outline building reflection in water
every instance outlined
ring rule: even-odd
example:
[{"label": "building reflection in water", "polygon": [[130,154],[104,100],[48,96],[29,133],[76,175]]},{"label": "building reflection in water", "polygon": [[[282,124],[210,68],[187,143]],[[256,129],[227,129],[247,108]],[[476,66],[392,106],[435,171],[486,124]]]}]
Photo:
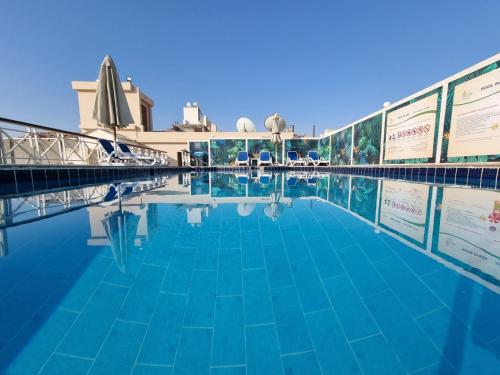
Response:
[{"label": "building reflection in water", "polygon": [[[415,269],[404,274],[410,278],[431,276],[428,285],[453,313],[439,328],[443,335],[443,354],[445,358],[453,358],[455,367],[460,369],[466,343],[472,342],[498,356],[498,350],[492,345],[496,332],[491,312],[500,291],[500,192],[459,187],[447,187],[344,175],[313,174],[292,172],[282,174],[252,172],[247,174],[209,173],[183,174],[145,181],[96,186],[18,198],[5,198],[0,200],[0,255],[8,257],[9,241],[7,229],[12,226],[42,219],[82,208],[88,217],[89,236],[86,241],[93,255],[109,251],[116,266],[112,273],[123,282],[133,279],[140,257],[168,251],[167,246],[174,246],[176,239],[168,236],[170,229],[194,238],[205,228],[220,230],[221,217],[232,212],[231,224],[240,221],[240,225],[269,225],[269,229],[290,219],[303,221],[309,230],[315,230],[315,225],[329,223],[328,217],[321,218],[326,212],[325,205],[332,205],[348,215],[335,216],[346,222],[332,223],[327,230],[334,230],[338,224],[364,229],[363,236],[368,241],[378,241],[377,235],[384,238],[380,243],[392,249],[398,260],[393,263],[403,266],[404,257],[419,252],[429,258],[419,257],[427,274],[410,275]],[[446,273],[439,281],[432,285],[432,269]],[[448,366],[443,360],[441,372],[447,372]],[[299,209],[295,212],[289,209],[295,204]],[[360,225],[359,221],[366,223],[371,227]],[[459,274],[450,271],[444,267],[456,270]],[[162,224],[169,229],[162,232]],[[474,334],[470,338],[469,326]],[[476,289],[485,287],[479,294]],[[432,325],[424,329],[435,329]]]},{"label": "building reflection in water", "polygon": [[0,255],[8,256],[8,240],[5,229],[9,226],[80,208],[86,208],[91,234],[87,241],[87,246],[110,247],[119,269],[125,269],[130,251],[140,251],[158,228],[158,207],[165,203],[185,207],[185,220],[190,226],[199,227],[222,205],[233,205],[239,217],[251,217],[259,206],[270,220],[279,220],[280,215],[297,200],[315,200],[334,205],[373,227],[375,233],[384,233],[412,248],[498,292],[500,273],[500,192],[459,187],[440,187],[403,181],[381,180],[355,176],[295,172],[273,173],[254,171],[246,174],[216,173],[192,173],[164,177],[154,180],[113,185],[104,185],[21,198],[0,200]]}]

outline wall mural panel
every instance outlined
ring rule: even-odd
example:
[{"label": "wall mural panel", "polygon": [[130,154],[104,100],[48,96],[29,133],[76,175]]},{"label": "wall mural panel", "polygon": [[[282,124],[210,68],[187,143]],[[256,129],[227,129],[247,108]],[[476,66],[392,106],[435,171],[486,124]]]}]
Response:
[{"label": "wall mural panel", "polygon": [[328,196],[329,184],[329,175],[321,175],[318,182],[317,187],[317,196],[325,200],[327,200]]},{"label": "wall mural panel", "polygon": [[385,127],[384,153],[383,164],[406,164],[429,163],[435,162],[442,97],[442,86],[392,108],[386,112]]},{"label": "wall mural panel", "polygon": [[350,208],[351,211],[372,222],[375,223],[377,200],[378,184],[378,180],[360,177],[353,177],[351,183]]},{"label": "wall mural panel", "polygon": [[330,175],[330,180],[328,200],[332,203],[346,209],[348,208],[349,200],[349,194],[350,178],[349,176],[335,175]]},{"label": "wall mural panel", "polygon": [[368,119],[354,125],[354,137],[353,160],[353,164],[357,165],[368,164],[379,164],[380,160],[381,133],[382,127],[382,112],[380,114]]},{"label": "wall mural panel", "polygon": [[326,160],[330,160],[330,137],[325,137],[320,139],[319,139],[318,143],[319,153],[321,157],[322,158]]},{"label": "wall mural panel", "polygon": [[351,165],[352,134],[352,127],[349,127],[331,136],[331,165]]},{"label": "wall mural panel", "polygon": [[210,166],[230,166],[235,164],[236,158],[239,151],[246,151],[246,144],[245,140],[241,139],[216,139],[214,140],[210,140]]},{"label": "wall mural panel", "polygon": [[226,174],[222,173],[212,174],[211,187],[211,197],[245,197],[247,194],[247,184],[239,181],[237,175],[228,173]]},{"label": "wall mural panel", "polygon": [[306,157],[308,152],[312,150],[318,150],[318,139],[290,139],[285,141],[285,159],[286,157],[286,151],[297,151],[300,157]]},{"label": "wall mural panel", "polygon": [[441,162],[455,163],[474,162],[500,162],[500,68],[500,60],[485,67],[449,83],[448,88],[442,145]]},{"label": "wall mural panel", "polygon": [[201,141],[197,142],[189,142],[189,151],[191,156],[190,159],[190,165],[195,166],[197,162],[204,165],[208,165],[209,162],[208,141]]},{"label": "wall mural panel", "polygon": [[190,187],[191,191],[191,195],[204,195],[209,194],[210,184],[210,174],[208,173],[192,173],[191,176],[191,185]]},{"label": "wall mural panel", "polygon": [[[270,151],[273,157],[273,160],[276,160],[276,146],[272,143],[270,139],[248,139],[248,150],[250,157],[254,158],[258,158],[260,151],[265,150]],[[282,141],[277,148],[277,159],[278,163],[282,163],[283,145]]]},{"label": "wall mural panel", "polygon": [[269,172],[252,172],[249,180],[248,189],[248,197],[269,197],[272,193],[277,192],[281,192],[282,182],[282,176],[273,174]]},{"label": "wall mural panel", "polygon": [[306,173],[287,172],[286,176],[286,180],[284,188],[284,196],[292,198],[304,197],[317,196],[318,180],[314,178],[310,179],[311,175]]}]

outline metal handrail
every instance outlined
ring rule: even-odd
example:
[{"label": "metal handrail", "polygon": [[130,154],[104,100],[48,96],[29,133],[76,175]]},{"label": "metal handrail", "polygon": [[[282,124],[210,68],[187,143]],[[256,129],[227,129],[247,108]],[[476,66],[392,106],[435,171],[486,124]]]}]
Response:
[{"label": "metal handrail", "polygon": [[[0,123],[11,124],[4,126],[0,126],[0,165],[23,165],[27,164],[56,165],[94,165],[101,164],[106,160],[104,151],[99,144],[99,138],[92,136],[12,119],[0,117]],[[136,153],[151,157],[164,163],[167,156],[165,152],[135,143],[127,145]]]}]

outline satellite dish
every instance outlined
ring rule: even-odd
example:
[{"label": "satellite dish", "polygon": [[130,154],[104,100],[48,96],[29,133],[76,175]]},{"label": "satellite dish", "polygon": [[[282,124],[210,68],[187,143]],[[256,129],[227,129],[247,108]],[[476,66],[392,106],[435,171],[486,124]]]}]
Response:
[{"label": "satellite dish", "polygon": [[237,120],[236,125],[238,132],[255,132],[256,128],[254,124],[250,119],[245,117],[242,117]]},{"label": "satellite dish", "polygon": [[187,102],[186,105],[186,107],[190,108],[191,107],[191,103],[189,102]]},{"label": "satellite dish", "polygon": [[198,103],[197,102],[193,102],[193,107],[198,107]]},{"label": "satellite dish", "polygon": [[286,125],[286,120],[277,113],[274,113],[274,114],[266,118],[264,125],[267,130],[276,133],[282,132],[285,129]]}]

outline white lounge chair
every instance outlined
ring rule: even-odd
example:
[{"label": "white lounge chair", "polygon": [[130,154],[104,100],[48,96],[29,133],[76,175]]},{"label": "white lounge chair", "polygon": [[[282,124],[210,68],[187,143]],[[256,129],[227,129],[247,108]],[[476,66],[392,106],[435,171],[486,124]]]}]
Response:
[{"label": "white lounge chair", "polygon": [[248,166],[249,164],[249,156],[247,151],[239,151],[237,155],[237,157],[235,163],[236,166]]},{"label": "white lounge chair", "polygon": [[240,175],[236,175],[236,177],[238,184],[243,185],[247,185],[249,181],[249,176],[246,174],[238,174]]},{"label": "white lounge chair", "polygon": [[314,150],[308,152],[306,159],[308,165],[312,165],[317,166],[323,165],[327,166],[330,165],[330,161],[325,159],[321,158],[318,152]]},{"label": "white lounge chair", "polygon": [[295,151],[288,151],[287,154],[287,165],[292,166],[300,165],[304,165],[306,164],[305,160],[304,160],[297,155],[299,154]]},{"label": "white lounge chair", "polygon": [[137,163],[141,164],[143,163],[151,166],[157,163],[158,161],[156,158],[144,155],[134,153],[130,149],[126,144],[122,143],[118,143],[118,147],[120,151],[121,154],[131,158],[137,162]]},{"label": "white lounge chair", "polygon": [[272,165],[272,160],[271,153],[267,150],[262,150],[261,152],[260,150],[259,157],[257,162],[257,166],[259,167],[263,165]]},{"label": "white lounge chair", "polygon": [[104,151],[105,155],[104,155],[98,160],[99,164],[104,165],[122,165],[132,160],[134,160],[129,157],[122,155],[116,151],[113,145],[109,140],[103,139],[99,139],[99,143]]}]

